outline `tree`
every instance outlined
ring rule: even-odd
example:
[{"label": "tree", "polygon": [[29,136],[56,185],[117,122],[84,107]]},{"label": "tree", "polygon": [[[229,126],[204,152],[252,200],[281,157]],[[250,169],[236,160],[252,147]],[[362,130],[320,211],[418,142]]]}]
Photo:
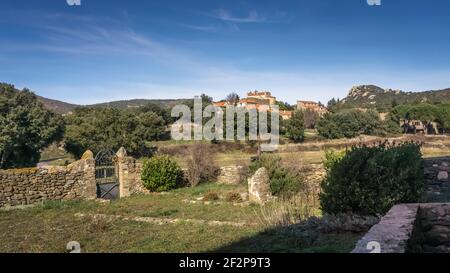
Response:
[{"label": "tree", "polygon": [[304,113],[305,127],[309,129],[313,129],[315,128],[317,123],[320,118],[320,116],[317,112],[310,109],[306,109],[303,113]]},{"label": "tree", "polygon": [[296,109],[288,103],[286,102],[276,101],[276,104],[279,108],[279,110],[284,111],[293,111]]},{"label": "tree", "polygon": [[371,135],[386,135],[385,127],[378,114],[375,110],[369,110],[365,112],[354,109],[344,110],[334,113],[326,113],[319,121],[317,125],[317,129],[320,135],[328,139],[349,138],[357,137],[362,134]]},{"label": "tree", "polygon": [[298,110],[296,110],[293,114],[291,118],[292,119],[287,120],[286,123],[285,128],[287,137],[291,140],[297,143],[303,141],[304,139],[305,134],[304,115],[302,111]]},{"label": "tree", "polygon": [[36,96],[27,89],[18,90],[12,85],[1,83],[0,86],[0,168],[32,167],[38,163],[40,158],[40,150],[46,147],[52,143],[62,138],[64,130],[63,120],[59,115],[48,110],[38,101]]},{"label": "tree", "polygon": [[167,107],[162,107],[161,105],[154,103],[148,103],[148,104],[139,108],[140,111],[144,113],[151,112],[152,112],[163,118],[164,121],[166,125],[168,125],[174,122],[175,122],[175,118],[172,118],[171,115],[171,110]]},{"label": "tree", "polygon": [[229,104],[234,105],[235,105],[239,102],[240,98],[238,94],[234,92],[226,96],[226,100]]},{"label": "tree", "polygon": [[113,108],[76,108],[73,114],[66,118],[67,127],[66,128],[65,140],[66,150],[79,158],[86,149],[91,149],[94,153],[104,149],[110,149],[117,150],[123,146],[131,155],[141,157],[151,155],[151,150],[147,145],[148,142],[158,140],[165,138],[166,125],[162,117],[153,112],[142,112],[139,110],[121,110]]}]

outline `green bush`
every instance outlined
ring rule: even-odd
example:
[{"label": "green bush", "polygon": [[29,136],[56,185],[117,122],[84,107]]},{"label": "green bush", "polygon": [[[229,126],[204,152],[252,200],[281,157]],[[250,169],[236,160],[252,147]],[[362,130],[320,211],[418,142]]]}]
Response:
[{"label": "green bush", "polygon": [[319,135],[328,139],[353,138],[362,134],[369,135],[386,136],[387,131],[385,122],[381,121],[379,114],[374,110],[363,111],[355,109],[349,109],[334,113],[327,113],[318,121],[317,128]]},{"label": "green bush", "polygon": [[144,163],[143,168],[141,176],[144,186],[149,190],[153,192],[158,192],[167,191],[173,189],[177,187],[181,184],[183,176],[182,170],[174,160],[167,156],[157,156],[147,159]]},{"label": "green bush", "polygon": [[420,145],[411,142],[393,145],[386,142],[372,147],[362,146],[355,146],[348,150],[341,160],[331,156],[325,163],[327,173],[322,185],[322,192],[320,196],[321,206],[323,211],[330,214],[347,213],[353,213],[361,215],[370,215],[385,214],[394,204],[418,202],[422,194],[424,183],[424,172],[420,149]]},{"label": "green bush", "polygon": [[250,175],[253,175],[259,168],[264,167],[267,169],[269,175],[270,183],[270,187],[273,195],[284,196],[290,196],[302,190],[304,185],[303,179],[299,173],[286,167],[282,165],[280,156],[272,154],[263,154],[260,158],[252,163],[249,168]]},{"label": "green bush", "polygon": [[305,126],[304,113],[301,111],[296,110],[293,114],[293,115],[290,119],[285,122],[286,123],[285,128],[286,132],[286,136],[291,140],[296,143],[302,142],[304,140],[305,134]]}]

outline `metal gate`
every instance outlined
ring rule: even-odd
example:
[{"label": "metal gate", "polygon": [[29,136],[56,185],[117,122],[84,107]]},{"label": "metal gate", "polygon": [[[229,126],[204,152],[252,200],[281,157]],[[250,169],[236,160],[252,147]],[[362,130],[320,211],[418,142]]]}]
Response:
[{"label": "metal gate", "polygon": [[119,181],[116,168],[114,162],[115,153],[111,150],[103,150],[98,153],[95,158],[96,165],[95,169],[95,173],[97,189],[97,198],[113,200],[119,198]]}]

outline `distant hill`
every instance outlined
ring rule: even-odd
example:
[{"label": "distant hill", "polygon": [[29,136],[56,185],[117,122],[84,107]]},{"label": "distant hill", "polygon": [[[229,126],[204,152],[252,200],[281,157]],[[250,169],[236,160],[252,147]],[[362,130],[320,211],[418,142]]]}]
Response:
[{"label": "distant hill", "polygon": [[37,96],[38,100],[43,103],[46,108],[54,111],[60,114],[66,114],[72,111],[74,111],[72,110],[78,106],[78,105],[68,103],[56,100],[46,98],[39,96]]},{"label": "distant hill", "polygon": [[437,103],[445,101],[450,101],[450,88],[441,90],[437,90],[418,92],[407,92],[400,90],[386,89],[373,85],[354,86],[345,98],[339,102],[339,106],[345,108],[375,108],[381,111],[385,111],[389,109],[394,105],[417,102],[422,102]]},{"label": "distant hill", "polygon": [[172,107],[176,105],[185,101],[185,99],[174,99],[160,100],[154,99],[156,100],[148,99],[135,99],[131,100],[125,100],[102,103],[97,104],[89,105],[89,107],[111,107],[120,109],[133,108],[141,107],[151,103],[157,104],[164,107]]},{"label": "distant hill", "polygon": [[71,112],[77,107],[111,107],[120,109],[133,108],[144,106],[150,103],[158,104],[163,107],[172,107],[178,104],[182,103],[186,101],[185,99],[171,99],[163,100],[141,99],[125,100],[108,102],[90,105],[80,105],[72,104],[57,100],[50,99],[39,96],[37,96],[39,101],[41,101],[47,109],[52,110],[60,114],[66,114]]}]

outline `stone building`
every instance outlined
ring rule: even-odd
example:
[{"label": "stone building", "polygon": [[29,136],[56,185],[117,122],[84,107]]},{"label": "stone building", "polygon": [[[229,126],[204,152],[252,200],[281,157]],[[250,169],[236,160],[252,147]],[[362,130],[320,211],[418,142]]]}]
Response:
[{"label": "stone building", "polygon": [[276,103],[276,97],[272,96],[271,92],[265,91],[255,91],[257,90],[250,92],[247,93],[247,98],[250,99],[267,100],[269,105],[275,105]]},{"label": "stone building", "polygon": [[297,104],[297,109],[302,111],[309,110],[316,112],[321,116],[326,113],[328,112],[326,108],[326,107],[323,106],[316,102],[310,101],[298,101]]}]

